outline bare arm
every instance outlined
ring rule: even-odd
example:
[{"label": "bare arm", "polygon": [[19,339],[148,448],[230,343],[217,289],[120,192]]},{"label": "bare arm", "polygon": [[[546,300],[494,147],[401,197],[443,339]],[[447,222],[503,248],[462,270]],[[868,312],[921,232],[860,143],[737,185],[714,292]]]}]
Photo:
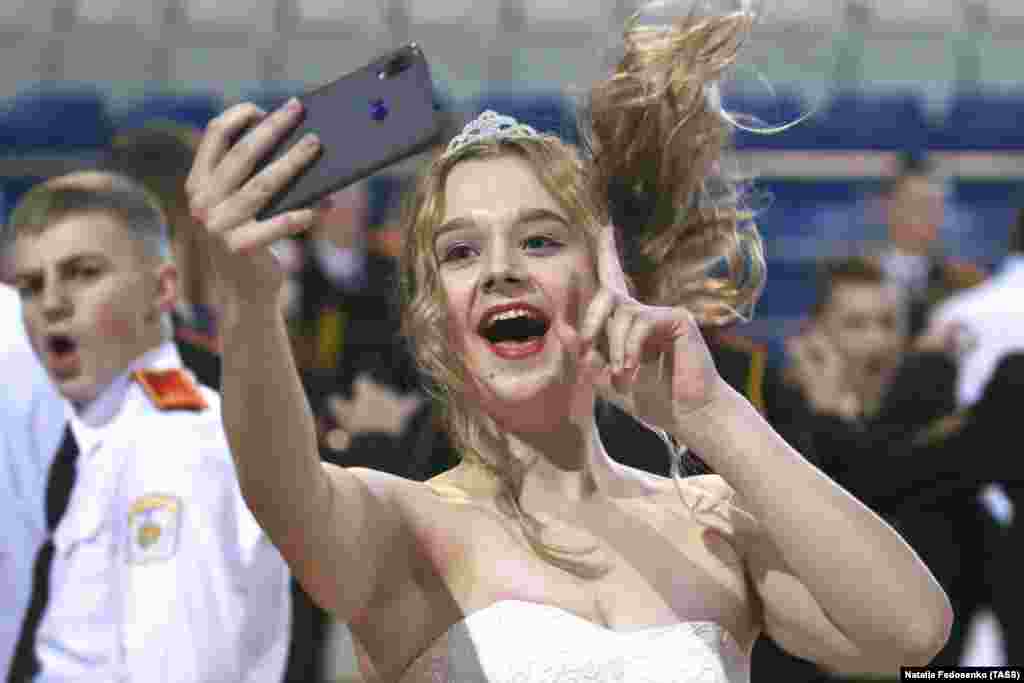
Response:
[{"label": "bare arm", "polygon": [[374,526],[378,544],[390,525],[385,523],[388,507],[385,497],[375,497],[354,472],[320,464],[313,418],[295,368],[284,323],[277,311],[248,310],[229,313],[224,330],[223,419],[245,500],[308,592],[323,606],[343,617],[353,614],[368,602],[377,573],[377,554],[368,551],[375,546],[367,540]]},{"label": "bare arm", "polygon": [[747,401],[721,381],[714,400],[703,408],[679,418],[678,439],[699,452],[702,458],[736,490],[743,505],[760,523],[760,529],[747,557],[764,605],[766,630],[789,650],[844,669],[859,660],[873,659],[889,671],[894,664],[925,664],[946,642],[953,615],[946,595],[917,555],[888,524],[790,448]]},{"label": "bare arm", "polygon": [[[311,595],[344,620],[367,605],[378,588],[395,579],[381,571],[402,526],[391,496],[394,481],[367,470],[345,470],[320,464],[314,421],[292,355],[291,346],[278,302],[284,277],[268,245],[285,236],[311,227],[316,217],[312,210],[296,211],[261,222],[252,218],[265,202],[315,156],[316,145],[300,145],[250,179],[256,162],[297,122],[300,111],[283,109],[267,116],[251,105],[238,105],[213,122],[203,138],[188,185],[193,212],[207,229],[208,250],[224,297],[222,404],[223,420],[245,501]],[[251,125],[251,129],[235,143],[238,133]]]}]

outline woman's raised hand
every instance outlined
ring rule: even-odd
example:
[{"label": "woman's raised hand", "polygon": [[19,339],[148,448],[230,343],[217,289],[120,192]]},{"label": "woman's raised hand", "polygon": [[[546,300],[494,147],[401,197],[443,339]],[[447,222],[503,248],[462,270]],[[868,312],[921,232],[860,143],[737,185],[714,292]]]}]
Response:
[{"label": "woman's raised hand", "polygon": [[598,245],[597,264],[599,288],[589,302],[583,301],[579,276],[574,276],[572,299],[577,302],[569,323],[556,325],[555,331],[579,363],[581,380],[595,383],[604,397],[618,404],[646,423],[677,435],[681,418],[708,405],[714,398],[721,380],[702,334],[691,313],[684,307],[647,306],[631,296],[616,248],[614,225],[603,228]]},{"label": "woman's raised hand", "polygon": [[254,104],[244,103],[231,107],[209,124],[199,146],[186,186],[192,215],[205,229],[209,252],[222,292],[230,301],[277,305],[286,276],[268,247],[279,239],[309,229],[317,220],[318,209],[304,209],[287,212],[266,220],[255,220],[256,214],[315,158],[319,151],[319,140],[314,136],[307,136],[285,154],[255,174],[257,166],[302,118],[302,103],[294,99],[269,115]]}]

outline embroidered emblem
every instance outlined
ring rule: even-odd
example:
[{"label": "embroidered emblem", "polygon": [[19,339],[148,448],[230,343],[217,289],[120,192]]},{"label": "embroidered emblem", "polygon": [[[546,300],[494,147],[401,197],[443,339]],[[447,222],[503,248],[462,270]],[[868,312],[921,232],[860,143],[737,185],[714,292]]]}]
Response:
[{"label": "embroidered emblem", "polygon": [[129,536],[129,562],[133,564],[142,564],[165,561],[169,559],[176,553],[182,509],[180,499],[170,495],[152,494],[135,499],[129,510],[128,530]]},{"label": "embroidered emblem", "polygon": [[208,405],[195,384],[187,374],[181,369],[170,369],[168,370],[154,370],[136,371],[133,376],[143,388],[155,406],[164,411],[177,410],[205,410]]}]

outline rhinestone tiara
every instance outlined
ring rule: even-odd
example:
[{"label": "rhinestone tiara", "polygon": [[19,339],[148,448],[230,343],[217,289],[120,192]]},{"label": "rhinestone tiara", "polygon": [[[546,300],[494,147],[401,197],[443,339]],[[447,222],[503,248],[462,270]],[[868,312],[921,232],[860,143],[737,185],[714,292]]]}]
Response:
[{"label": "rhinestone tiara", "polygon": [[486,110],[475,119],[465,126],[460,134],[455,136],[448,144],[445,155],[450,155],[465,147],[484,140],[493,139],[497,140],[523,138],[541,138],[540,134],[531,126],[519,122],[513,117],[499,114],[491,110]]}]

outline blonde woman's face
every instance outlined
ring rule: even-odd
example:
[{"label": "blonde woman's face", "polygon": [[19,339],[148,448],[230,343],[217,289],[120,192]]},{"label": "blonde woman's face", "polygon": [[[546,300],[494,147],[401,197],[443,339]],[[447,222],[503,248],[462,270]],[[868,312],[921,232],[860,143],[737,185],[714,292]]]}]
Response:
[{"label": "blonde woman's face", "polygon": [[462,161],[451,170],[445,184],[445,214],[433,245],[447,302],[449,326],[447,333],[454,350],[464,355],[480,399],[491,414],[514,407],[515,418],[541,424],[563,415],[570,403],[564,350],[552,328],[553,321],[566,318],[581,304],[570,301],[570,287],[575,277],[579,283],[579,298],[588,302],[596,288],[592,262],[583,232],[538,179],[528,162],[517,156]]}]

